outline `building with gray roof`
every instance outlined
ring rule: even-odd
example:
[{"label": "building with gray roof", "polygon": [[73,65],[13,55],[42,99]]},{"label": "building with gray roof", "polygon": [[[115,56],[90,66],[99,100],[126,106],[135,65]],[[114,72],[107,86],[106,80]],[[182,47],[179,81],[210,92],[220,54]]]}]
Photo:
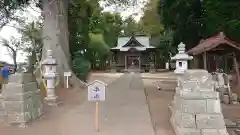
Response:
[{"label": "building with gray roof", "polygon": [[118,39],[117,46],[110,49],[113,53],[113,60],[112,60],[115,64],[114,68],[115,67],[119,70],[125,70],[134,69],[144,71],[142,70],[148,71],[151,63],[155,64],[155,52],[156,48],[150,44],[150,38],[146,36],[133,36],[131,37],[119,37]]}]

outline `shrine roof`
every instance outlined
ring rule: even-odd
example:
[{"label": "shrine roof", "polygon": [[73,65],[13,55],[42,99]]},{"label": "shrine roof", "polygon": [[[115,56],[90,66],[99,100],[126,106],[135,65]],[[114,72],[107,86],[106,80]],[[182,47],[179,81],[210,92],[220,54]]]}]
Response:
[{"label": "shrine roof", "polygon": [[[132,48],[134,48],[138,50],[139,51],[143,51],[149,48],[155,48],[155,47],[150,45],[150,40],[148,36],[134,36],[130,37],[119,37],[118,39],[117,46],[110,49],[119,49],[121,51],[127,51]],[[138,42],[136,43],[139,45],[135,46],[131,46],[127,45],[132,41]]]},{"label": "shrine roof", "polygon": [[215,48],[220,45],[225,45],[232,46],[232,47],[237,49],[240,50],[240,45],[226,37],[224,33],[222,32],[221,32],[215,36],[208,38],[204,40],[201,40],[199,44],[193,48],[187,51],[188,54],[191,55],[197,55]]}]

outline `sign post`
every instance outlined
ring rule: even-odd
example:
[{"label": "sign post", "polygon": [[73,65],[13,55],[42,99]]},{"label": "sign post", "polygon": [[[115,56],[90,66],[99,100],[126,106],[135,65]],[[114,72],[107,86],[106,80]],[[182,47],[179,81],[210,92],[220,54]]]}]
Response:
[{"label": "sign post", "polygon": [[98,100],[95,105],[95,128],[98,133],[99,131],[99,105]]},{"label": "sign post", "polygon": [[88,101],[94,101],[95,103],[95,128],[98,133],[99,131],[99,102],[101,101],[105,101],[105,88],[107,84],[104,83],[98,80],[96,80],[88,84]]},{"label": "sign post", "polygon": [[66,77],[66,86],[68,90],[69,87],[69,77],[71,76],[71,72],[64,72],[64,77]]}]

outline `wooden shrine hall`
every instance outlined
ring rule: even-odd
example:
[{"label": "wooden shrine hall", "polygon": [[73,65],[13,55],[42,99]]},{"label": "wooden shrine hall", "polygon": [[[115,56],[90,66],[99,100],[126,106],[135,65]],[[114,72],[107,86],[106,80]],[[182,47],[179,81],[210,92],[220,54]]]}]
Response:
[{"label": "wooden shrine hall", "polygon": [[113,66],[110,68],[115,68],[119,71],[127,71],[132,70],[145,71],[149,71],[151,64],[153,69],[155,66],[155,52],[156,48],[155,47],[150,45],[150,41],[149,37],[145,36],[132,36],[130,37],[119,37],[118,39],[117,46],[110,49],[113,53],[113,57],[112,62],[114,66]]},{"label": "wooden shrine hall", "polygon": [[[222,32],[221,32],[217,35],[200,41],[200,43],[195,47],[187,51],[188,54],[194,56],[194,59],[191,64],[190,64],[192,68],[199,68],[208,70],[210,72],[214,72],[218,69],[222,69],[224,72],[228,73],[234,70],[236,70],[236,72],[239,72],[238,64],[240,59],[240,45],[226,37],[224,33]],[[233,69],[233,67],[237,68],[238,69]]]}]

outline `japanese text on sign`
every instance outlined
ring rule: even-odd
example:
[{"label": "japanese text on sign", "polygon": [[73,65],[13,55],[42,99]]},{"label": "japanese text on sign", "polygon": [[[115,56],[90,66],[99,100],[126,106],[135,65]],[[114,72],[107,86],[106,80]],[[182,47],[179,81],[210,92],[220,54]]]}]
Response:
[{"label": "japanese text on sign", "polygon": [[91,101],[101,101],[105,100],[105,85],[107,85],[99,81],[95,81],[93,82],[89,85],[88,86],[88,100]]}]

